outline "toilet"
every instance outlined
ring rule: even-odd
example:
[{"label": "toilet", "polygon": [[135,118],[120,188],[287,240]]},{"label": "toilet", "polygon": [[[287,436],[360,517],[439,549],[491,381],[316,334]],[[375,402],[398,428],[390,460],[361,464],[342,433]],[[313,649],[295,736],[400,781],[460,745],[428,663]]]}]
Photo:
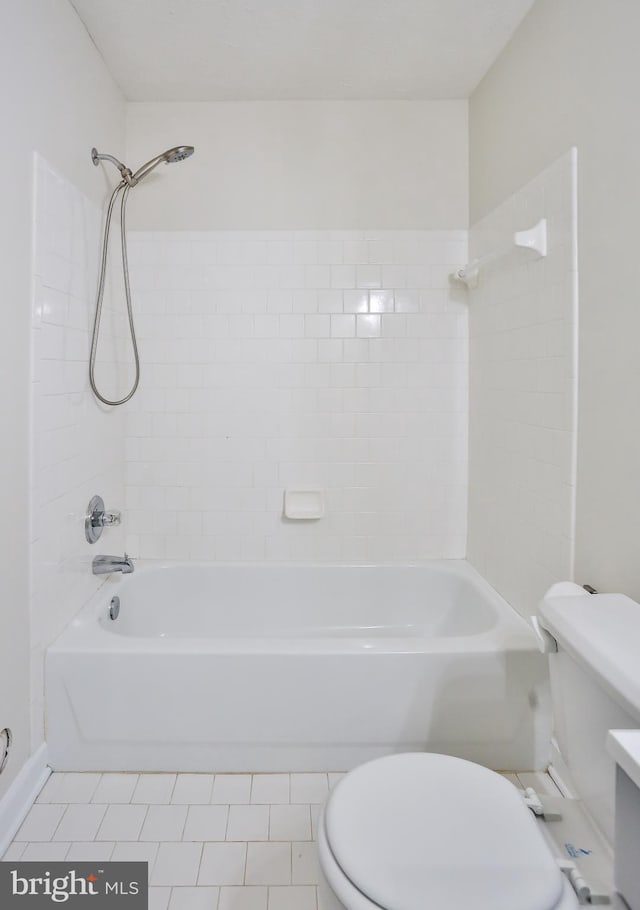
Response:
[{"label": "toilet", "polygon": [[447,910],[571,910],[579,906],[575,894],[552,855],[517,789],[500,775],[472,762],[438,754],[409,753],[384,757],[358,767],[339,782],[327,802],[318,835],[319,862],[325,881],[321,883],[322,910],[424,910],[429,907]]},{"label": "toilet", "polygon": [[[588,887],[571,861],[560,863],[522,794],[514,785],[497,773],[475,763],[451,756],[429,753],[408,753],[377,758],[352,770],[335,786],[324,807],[317,836],[320,910],[516,910],[573,910],[588,900]],[[542,649],[549,655],[554,724],[552,758],[562,770],[562,781],[582,802],[609,844],[613,844],[616,766],[605,747],[608,731],[640,728],[640,669],[632,642],[640,641],[640,605],[621,595],[592,595],[570,582],[551,587],[533,623]],[[631,910],[640,910],[628,897],[637,888],[639,877],[635,867],[625,870],[633,884],[624,895]],[[640,823],[640,798],[631,822],[634,832]],[[626,880],[617,869],[617,880]]]}]

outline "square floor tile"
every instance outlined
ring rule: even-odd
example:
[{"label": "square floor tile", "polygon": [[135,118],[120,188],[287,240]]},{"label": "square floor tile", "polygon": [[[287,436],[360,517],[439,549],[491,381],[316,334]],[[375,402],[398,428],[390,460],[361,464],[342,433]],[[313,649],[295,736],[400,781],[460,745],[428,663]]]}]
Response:
[{"label": "square floor tile", "polygon": [[168,885],[172,886],[185,885],[196,885],[202,851],[202,843],[160,843],[151,877],[151,883],[155,886]]},{"label": "square floor tile", "polygon": [[315,803],[317,804],[325,802],[329,792],[327,775],[318,773],[299,773],[297,774],[291,774],[291,795],[290,799],[291,803]]},{"label": "square floor tile", "polygon": [[261,774],[253,776],[251,795],[251,802],[264,804],[279,803],[289,803],[289,774]]},{"label": "square floor tile", "polygon": [[112,861],[141,862],[147,862],[150,877],[156,857],[159,846],[157,843],[145,842],[119,842],[115,846],[112,856]]},{"label": "square floor tile", "polygon": [[130,841],[137,840],[147,813],[147,807],[140,805],[109,805],[96,836],[96,840]]},{"label": "square floor tile", "polygon": [[52,773],[48,778],[42,789],[38,795],[36,801],[38,803],[55,803],[66,802],[61,798],[57,797],[62,786],[64,775],[61,773]]},{"label": "square floor tile", "polygon": [[203,774],[178,774],[176,782],[171,798],[172,804],[210,804],[214,779],[213,775]]},{"label": "square floor tile", "polygon": [[113,855],[113,861],[147,862],[153,864],[155,860],[159,846],[158,843],[134,841],[135,842],[120,842],[116,843]]},{"label": "square floor tile", "polygon": [[97,773],[70,773],[52,774],[40,795],[38,799],[39,802],[80,803],[86,803],[90,802],[95,791],[100,782],[102,775]]},{"label": "square floor tile", "polygon": [[10,844],[4,854],[0,859],[3,861],[18,861],[26,848],[26,844],[23,842],[15,842]]},{"label": "square floor tile", "polygon": [[251,775],[247,774],[216,774],[213,786],[212,802],[219,804],[241,804],[250,802],[251,786]]},{"label": "square floor tile", "polygon": [[151,805],[148,810],[139,838],[142,841],[177,841],[181,839],[187,815],[187,806],[177,806]]},{"label": "square floor tile", "polygon": [[228,807],[220,805],[193,805],[188,808],[187,818],[182,838],[185,841],[224,841],[226,832],[228,813]]},{"label": "square floor tile", "polygon": [[216,910],[218,905],[219,893],[219,889],[215,887],[177,887],[172,889],[171,897],[169,903],[169,910]]},{"label": "square floor tile", "polygon": [[106,842],[92,841],[90,842],[80,842],[72,844],[65,858],[65,859],[80,862],[106,862],[110,860],[115,846],[114,842]]},{"label": "square floor tile", "polygon": [[33,861],[52,862],[64,860],[70,847],[70,843],[46,843],[34,843],[28,844],[21,858],[22,862]]},{"label": "square floor tile", "polygon": [[64,773],[60,792],[60,796],[67,802],[89,802],[92,798],[94,793],[101,781],[102,775],[97,773],[72,772]]},{"label": "square floor tile", "polygon": [[243,885],[244,879],[247,845],[243,843],[205,843],[204,845],[198,881],[198,885]]},{"label": "square floor tile", "polygon": [[129,803],[138,782],[138,775],[131,774],[104,773],[92,797],[92,802],[109,804],[114,803]]},{"label": "square floor tile", "polygon": [[171,894],[171,888],[167,887],[150,887],[148,894],[148,910],[167,910]]},{"label": "square floor tile", "polygon": [[246,887],[225,887],[221,888],[218,910],[267,910],[267,887]]},{"label": "square floor tile", "polygon": [[291,844],[287,843],[248,843],[245,883],[249,885],[285,885],[291,883]]},{"label": "square floor tile", "polygon": [[231,805],[229,809],[229,818],[226,836],[227,841],[250,841],[267,840],[269,835],[269,807],[265,805]]},{"label": "square floor tile", "polygon": [[292,883],[298,885],[317,885],[318,881],[318,871],[316,849],[316,844],[312,842],[304,843],[292,843]]},{"label": "square floor tile", "polygon": [[279,887],[270,887],[268,898],[268,910],[317,910],[316,888],[313,886],[281,886]]},{"label": "square floor tile", "polygon": [[171,797],[175,784],[177,775],[173,774],[140,774],[137,783],[131,799],[131,803],[152,804],[166,804],[170,803]]},{"label": "square floor tile", "polygon": [[87,841],[94,840],[108,806],[95,804],[70,804],[67,809],[53,837],[57,841]]},{"label": "square floor tile", "polygon": [[65,805],[34,804],[29,811],[18,832],[15,839],[19,841],[47,841],[51,840],[67,808]]},{"label": "square floor tile", "polygon": [[311,814],[309,805],[271,805],[270,812],[269,839],[279,841],[302,841],[311,839]]}]

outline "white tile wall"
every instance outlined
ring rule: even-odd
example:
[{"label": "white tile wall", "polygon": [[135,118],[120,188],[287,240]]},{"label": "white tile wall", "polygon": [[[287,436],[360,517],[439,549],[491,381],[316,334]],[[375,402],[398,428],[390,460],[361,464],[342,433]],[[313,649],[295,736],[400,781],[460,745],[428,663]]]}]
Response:
[{"label": "white tile wall", "polygon": [[527,229],[544,216],[548,221],[549,256],[535,261],[527,251],[515,251],[482,271],[479,287],[469,294],[470,344],[470,449],[468,558],[484,577],[520,611],[529,616],[550,583],[573,576],[577,359],[577,271],[576,154],[572,150],[471,229],[470,241],[472,257],[507,245],[515,230]]},{"label": "white tile wall", "polygon": [[[124,415],[98,407],[89,390],[87,375],[90,327],[92,323],[101,225],[100,210],[36,154],[34,161],[35,179],[32,333],[31,554],[32,724],[32,748],[36,748],[43,739],[43,652],[103,581],[91,575],[90,562],[95,552],[123,552],[123,533],[117,529],[106,532],[97,547],[91,548],[84,540],[84,512],[91,495],[101,493],[110,507],[124,507]],[[110,291],[105,304],[104,342],[100,349],[100,374],[107,386],[121,378],[114,361],[117,357],[126,364],[127,352],[123,345],[122,313],[118,317],[111,306]]]},{"label": "white tile wall", "polygon": [[[141,390],[128,408],[126,430],[128,552],[141,557],[186,560],[255,561],[393,561],[464,556],[466,528],[467,331],[464,294],[448,286],[448,272],[466,258],[466,232],[136,233],[131,238],[131,257],[143,369]],[[328,515],[318,522],[287,522],[282,517],[283,490],[288,487],[325,489]]]}]

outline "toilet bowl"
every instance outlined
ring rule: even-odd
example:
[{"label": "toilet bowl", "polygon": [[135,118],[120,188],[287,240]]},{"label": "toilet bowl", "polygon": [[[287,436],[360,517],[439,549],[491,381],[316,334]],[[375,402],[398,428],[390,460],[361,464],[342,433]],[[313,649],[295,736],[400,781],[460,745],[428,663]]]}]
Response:
[{"label": "toilet bowl", "polygon": [[379,758],[353,770],[336,785],[325,806],[318,835],[320,909],[327,910],[424,910],[427,906],[443,910],[572,910],[580,904],[517,789],[500,775],[472,762],[438,754],[410,753]]}]

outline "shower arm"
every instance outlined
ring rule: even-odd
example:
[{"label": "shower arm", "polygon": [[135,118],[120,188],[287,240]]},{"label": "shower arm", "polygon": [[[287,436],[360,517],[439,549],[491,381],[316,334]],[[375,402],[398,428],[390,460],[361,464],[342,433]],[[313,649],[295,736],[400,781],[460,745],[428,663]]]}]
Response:
[{"label": "shower arm", "polygon": [[136,181],[130,169],[116,158],[109,154],[99,153],[95,147],[91,151],[91,157],[94,165],[98,167],[99,161],[104,160],[110,161],[120,172],[123,178],[129,186],[134,186]]}]

